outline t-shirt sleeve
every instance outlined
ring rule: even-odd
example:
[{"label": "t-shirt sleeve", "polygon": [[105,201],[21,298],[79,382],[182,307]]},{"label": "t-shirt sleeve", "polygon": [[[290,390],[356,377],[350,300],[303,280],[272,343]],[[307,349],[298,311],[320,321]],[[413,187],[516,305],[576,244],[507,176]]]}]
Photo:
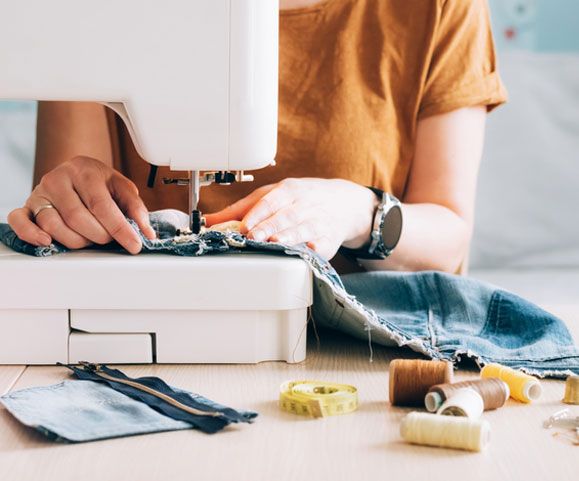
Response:
[{"label": "t-shirt sleeve", "polygon": [[495,48],[491,30],[489,10],[487,0],[444,0],[442,4],[438,23],[434,33],[430,60],[419,111],[419,118],[445,113],[465,107],[486,106],[489,112],[507,100],[507,94],[498,73]]}]

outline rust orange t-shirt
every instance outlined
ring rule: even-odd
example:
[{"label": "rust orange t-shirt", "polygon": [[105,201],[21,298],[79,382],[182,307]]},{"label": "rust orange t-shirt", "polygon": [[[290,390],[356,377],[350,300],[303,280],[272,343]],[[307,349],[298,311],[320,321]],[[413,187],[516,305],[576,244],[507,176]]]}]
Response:
[{"label": "rust orange t-shirt", "polygon": [[[280,69],[279,132],[277,165],[253,172],[256,182],[229,186],[210,186],[202,189],[200,208],[205,213],[213,212],[226,206],[260,186],[290,177],[342,178],[387,190],[402,199],[413,157],[417,123],[422,118],[470,106],[485,105],[490,110],[507,99],[498,74],[486,0],[325,0],[311,7],[282,11],[280,17]],[[136,183],[149,210],[165,208],[187,209],[187,189],[159,183],[152,190],[145,187],[149,167],[136,153],[123,123],[111,114],[109,120],[115,166]],[[171,175],[162,168],[158,177]]]}]

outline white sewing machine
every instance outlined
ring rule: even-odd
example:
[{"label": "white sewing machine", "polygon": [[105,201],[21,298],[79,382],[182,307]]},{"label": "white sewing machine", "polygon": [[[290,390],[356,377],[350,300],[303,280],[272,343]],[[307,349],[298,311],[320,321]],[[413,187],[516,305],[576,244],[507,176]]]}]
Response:
[{"label": "white sewing machine", "polygon": [[[187,171],[187,175],[166,182],[190,186],[191,229],[197,233],[203,222],[197,208],[200,186],[214,181],[224,183],[251,180],[243,171],[261,168],[274,162],[277,131],[278,34],[278,1],[264,0],[0,0],[3,22],[0,32],[0,99],[79,101],[99,101],[116,111],[125,122],[141,156],[154,166],[168,165],[174,171]],[[252,254],[186,258],[164,255],[135,256],[91,251],[69,253],[51,258],[31,258],[0,247],[0,364],[49,364],[84,360],[112,363],[228,363],[278,360],[297,363],[305,358],[307,310],[312,301],[312,278],[307,265],[298,259]]]}]

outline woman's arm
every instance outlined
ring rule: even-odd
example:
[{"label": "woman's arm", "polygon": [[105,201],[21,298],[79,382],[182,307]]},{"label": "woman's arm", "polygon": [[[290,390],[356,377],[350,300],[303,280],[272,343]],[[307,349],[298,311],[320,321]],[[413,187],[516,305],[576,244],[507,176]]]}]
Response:
[{"label": "woman's arm", "polygon": [[40,102],[38,106],[36,156],[34,175],[34,187],[38,184],[44,175],[60,165],[78,156],[84,156],[98,159],[105,164],[112,167],[113,163],[112,148],[108,127],[105,106],[96,103],[82,102]]},{"label": "woman's arm", "polygon": [[402,200],[404,204],[404,227],[399,244],[391,256],[383,261],[362,261],[365,268],[373,270],[436,270],[456,272],[466,260],[473,227],[476,186],[485,133],[486,111],[484,107],[463,109],[427,118],[419,122],[416,141],[416,148],[406,192]]},{"label": "woman's arm", "polygon": [[54,103],[40,103],[38,114],[38,132],[34,189],[23,207],[13,210],[7,219],[19,238],[35,245],[48,245],[54,240],[72,249],[85,247],[93,243],[105,244],[114,239],[131,253],[138,253],[142,246],[140,238],[126,220],[125,216],[130,216],[150,239],[156,236],[149,222],[148,213],[135,185],[112,167],[112,147],[109,134],[105,108],[101,105],[89,103]]},{"label": "woman's arm", "polygon": [[[418,126],[415,152],[406,192],[402,200],[404,204],[404,227],[401,239],[392,256],[382,261],[362,261],[369,270],[436,270],[456,272],[467,255],[472,229],[476,184],[484,137],[486,112],[484,107],[463,109],[421,120]],[[254,239],[277,241],[291,245],[304,242],[327,258],[334,257],[340,245],[355,249],[368,244],[377,200],[369,189],[348,181],[332,179],[288,179],[277,184],[265,186],[220,212],[206,217],[209,225],[230,220],[242,220],[242,230]]]}]

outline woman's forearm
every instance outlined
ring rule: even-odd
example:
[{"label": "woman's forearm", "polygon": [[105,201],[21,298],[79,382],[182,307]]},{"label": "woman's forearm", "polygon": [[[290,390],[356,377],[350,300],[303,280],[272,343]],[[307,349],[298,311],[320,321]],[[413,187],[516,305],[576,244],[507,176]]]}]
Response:
[{"label": "woman's forearm", "polygon": [[107,119],[106,108],[102,105],[96,103],[80,102],[40,102],[38,108],[36,159],[34,174],[34,185],[38,184],[42,176],[64,162],[81,155],[97,159],[112,167],[113,157]]},{"label": "woman's forearm", "polygon": [[471,226],[457,214],[448,208],[434,204],[405,204],[403,208],[404,216],[404,225],[401,238],[398,245],[390,257],[384,260],[360,261],[367,270],[402,270],[406,271],[435,270],[456,273],[466,259],[471,236]]},{"label": "woman's forearm", "polygon": [[437,270],[455,273],[466,263],[472,231],[478,170],[483,148],[486,116],[486,109],[482,107],[471,107],[423,119],[418,124],[415,151],[408,182],[402,200],[404,204],[404,225],[400,242],[390,257],[382,261],[364,261],[366,269],[381,270],[387,269],[406,270]]}]

